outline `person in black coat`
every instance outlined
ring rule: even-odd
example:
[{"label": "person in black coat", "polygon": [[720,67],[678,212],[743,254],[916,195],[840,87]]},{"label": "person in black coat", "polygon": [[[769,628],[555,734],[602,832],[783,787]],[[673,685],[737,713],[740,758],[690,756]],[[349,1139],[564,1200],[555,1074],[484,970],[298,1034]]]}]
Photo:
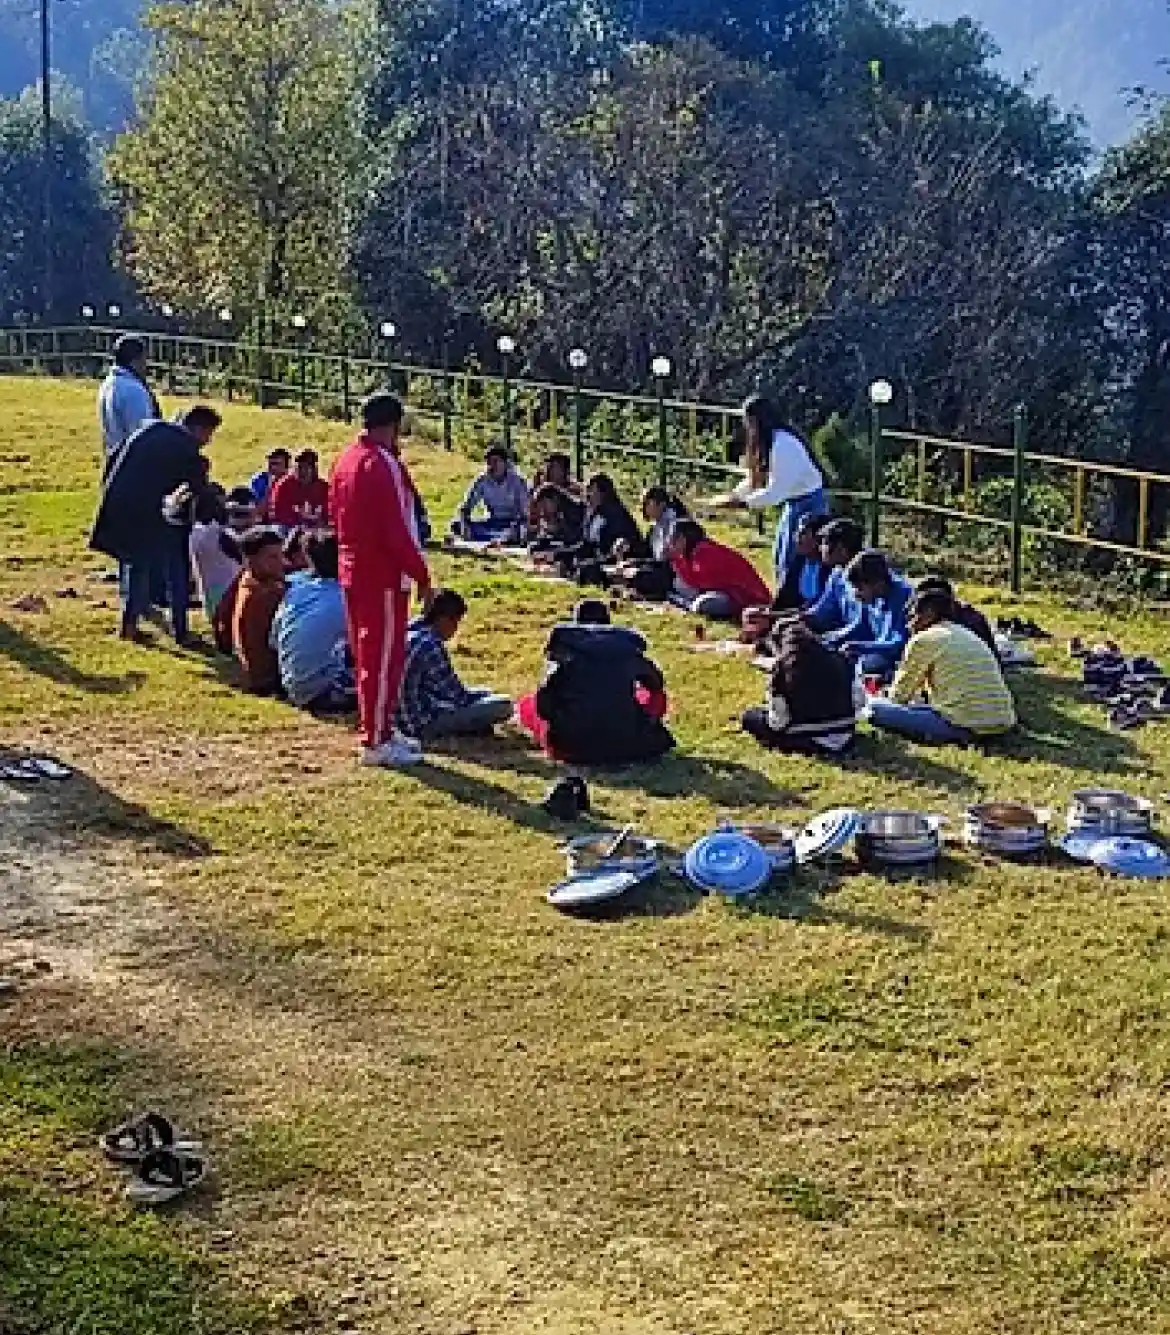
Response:
[{"label": "person in black coat", "polygon": [[797,619],[785,623],[765,645],[776,654],[765,707],[748,709],[742,716],[742,728],[766,748],[796,754],[832,756],[846,754],[854,746],[856,719],[864,701],[853,667],[843,656],[824,646],[811,630]]},{"label": "person in black coat", "polygon": [[108,461],[89,547],[116,558],[120,562],[122,610],[120,633],[123,640],[140,640],[138,621],[150,608],[152,572],[166,564],[170,568],[169,595],[176,638],[183,638],[189,589],[174,587],[180,582],[178,561],[170,559],[179,542],[163,511],[169,499],[184,486],[194,495],[204,485],[208,466],[200,451],[210,442],[222,419],[213,408],[200,405],[190,409],[176,422],[151,422],[132,434]]},{"label": "person in black coat", "polygon": [[577,577],[581,582],[606,583],[605,577],[601,573],[601,564],[615,556],[615,547],[629,558],[639,558],[645,555],[646,545],[638,524],[619,496],[612,478],[603,472],[590,477],[586,487],[586,511],[584,516],[582,542],[562,548],[557,554],[556,563],[562,575]]},{"label": "person in black coat", "polygon": [[675,740],[661,720],[666,711],[665,683],[660,669],[646,656],[647,642],[634,630],[610,625],[607,607],[594,599],[579,606],[575,623],[554,627],[545,652],[550,666],[544,683],[536,693],[536,713],[547,726],[546,746],[558,759],[571,764],[605,766],[624,765],[657,759],[673,748]]}]

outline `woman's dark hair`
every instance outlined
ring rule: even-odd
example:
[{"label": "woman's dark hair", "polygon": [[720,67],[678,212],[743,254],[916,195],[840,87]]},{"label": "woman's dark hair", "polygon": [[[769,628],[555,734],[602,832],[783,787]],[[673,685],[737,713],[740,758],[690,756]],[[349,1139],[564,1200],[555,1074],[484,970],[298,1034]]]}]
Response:
[{"label": "woman's dark hair", "polygon": [[824,531],[831,523],[835,522],[829,514],[814,515],[805,513],[798,522],[798,533],[811,533],[819,537],[823,535]]},{"label": "woman's dark hair", "polygon": [[756,423],[760,439],[766,446],[770,446],[773,436],[780,431],[786,432],[800,440],[807,448],[808,444],[801,432],[784,419],[774,400],[763,394],[754,394],[745,401],[742,408],[743,415]]},{"label": "woman's dark hair", "polygon": [[852,702],[852,669],[845,657],[826,647],[805,623],[799,620],[791,620],[785,623],[774,638],[776,649],[776,660],[773,677],[775,691],[786,699],[794,719],[817,717],[827,694],[835,690],[842,695],[842,713],[850,712],[846,701]]},{"label": "woman's dark hair", "polygon": [[842,546],[851,558],[856,556],[864,547],[864,533],[861,527],[855,520],[840,518],[831,521],[820,531],[821,542],[829,546]]},{"label": "woman's dark hair", "polygon": [[490,446],[486,451],[484,457],[485,463],[489,463],[494,459],[499,459],[505,462],[510,462],[510,455],[508,450],[503,444],[495,443]]},{"label": "woman's dark hair", "polygon": [[453,589],[443,588],[435,592],[423,618],[426,625],[432,625],[440,619],[449,617],[455,620],[460,620],[467,614],[468,606],[463,596]]},{"label": "woman's dark hair", "polygon": [[954,595],[937,588],[929,588],[922,591],[921,587],[914,597],[911,614],[921,614],[930,615],[940,620],[951,620],[954,614]]},{"label": "woman's dark hair", "polygon": [[846,576],[850,584],[856,588],[863,584],[869,585],[889,582],[891,573],[885,553],[871,549],[863,552],[853,558],[846,568]]},{"label": "woman's dark hair", "polygon": [[689,518],[689,512],[684,502],[675,495],[662,486],[656,485],[648,488],[644,491],[642,498],[643,509],[649,501],[662,505],[672,510],[678,520]]},{"label": "woman's dark hair", "polygon": [[533,503],[551,502],[556,506],[558,513],[563,513],[566,503],[571,499],[564,489],[552,483],[543,483],[533,494]]},{"label": "woman's dark hair", "polygon": [[611,503],[620,501],[615,484],[611,476],[605,473],[595,473],[588,479],[587,488],[596,488],[601,494],[602,504]]},{"label": "woman's dark hair", "polygon": [[542,472],[547,478],[548,470],[554,465],[562,469],[566,477],[571,477],[572,464],[569,456],[562,452],[552,452],[546,456]]},{"label": "woman's dark hair", "polygon": [[207,486],[200,490],[196,497],[193,509],[193,519],[196,524],[226,523],[227,515],[225,500],[222,489],[212,486]]},{"label": "woman's dark hair", "polygon": [[276,530],[262,525],[250,529],[241,536],[240,543],[241,551],[245,557],[252,557],[270,546],[283,547],[282,535]]},{"label": "woman's dark hair", "polygon": [[226,502],[231,505],[252,507],[256,506],[256,499],[249,486],[244,485],[235,487],[227,494]]},{"label": "woman's dark hair", "polygon": [[304,552],[315,575],[319,578],[329,580],[337,580],[339,572],[339,558],[337,536],[332,530],[324,529],[310,533],[304,543]]},{"label": "woman's dark hair", "polygon": [[689,560],[698,544],[707,539],[706,532],[699,523],[691,519],[682,519],[676,523],[673,530],[672,539],[678,539],[682,541],[687,559]]},{"label": "woman's dark hair", "polygon": [[584,599],[576,605],[573,611],[573,623],[580,625],[598,625],[607,626],[611,624],[611,616],[606,603],[599,599]]},{"label": "woman's dark hair", "polygon": [[205,404],[198,404],[183,412],[179,418],[180,424],[190,430],[198,430],[202,429],[214,431],[222,424],[222,417],[215,409]]},{"label": "woman's dark hair", "polygon": [[915,587],[915,594],[916,598],[929,592],[937,592],[945,594],[953,599],[955,595],[955,591],[951,582],[942,575],[933,574],[924,577],[918,581]]}]

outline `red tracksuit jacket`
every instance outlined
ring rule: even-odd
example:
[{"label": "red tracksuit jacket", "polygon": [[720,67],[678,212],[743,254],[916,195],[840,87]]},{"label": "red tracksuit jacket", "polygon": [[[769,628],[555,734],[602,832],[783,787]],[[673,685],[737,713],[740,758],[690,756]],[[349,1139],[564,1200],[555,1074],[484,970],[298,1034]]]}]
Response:
[{"label": "red tracksuit jacket", "polygon": [[345,588],[390,588],[407,591],[411,582],[422,582],[428,578],[427,564],[417,541],[413,517],[414,486],[404,465],[387,449],[362,434],[344,451],[335,464],[330,479],[330,507],[338,539],[340,584]]}]

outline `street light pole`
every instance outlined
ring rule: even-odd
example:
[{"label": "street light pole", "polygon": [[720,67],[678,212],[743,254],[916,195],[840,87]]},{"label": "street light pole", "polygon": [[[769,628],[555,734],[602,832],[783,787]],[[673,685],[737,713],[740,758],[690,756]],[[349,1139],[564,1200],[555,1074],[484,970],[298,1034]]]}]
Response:
[{"label": "street light pole", "polygon": [[52,238],[52,122],[50,0],[40,0],[41,70],[42,197],[42,317],[47,324],[51,317],[53,305],[54,272]]},{"label": "street light pole", "polygon": [[880,545],[880,511],[883,467],[882,409],[892,403],[894,391],[889,381],[878,379],[869,386],[870,418],[871,487],[870,545],[875,548]]},{"label": "street light pole", "polygon": [[578,482],[582,479],[583,469],[582,377],[588,363],[588,357],[584,349],[574,348],[569,352],[568,361],[573,373],[574,394],[573,407],[574,471]]},{"label": "street light pole", "polygon": [[658,484],[665,487],[667,480],[667,454],[668,428],[665,398],[666,382],[672,372],[672,365],[669,357],[659,356],[652,359],[651,370],[656,382],[658,411]]},{"label": "street light pole", "polygon": [[503,443],[510,456],[512,448],[512,422],[510,368],[510,359],[515,349],[515,341],[510,335],[500,335],[497,341],[497,349],[502,359],[503,425]]}]

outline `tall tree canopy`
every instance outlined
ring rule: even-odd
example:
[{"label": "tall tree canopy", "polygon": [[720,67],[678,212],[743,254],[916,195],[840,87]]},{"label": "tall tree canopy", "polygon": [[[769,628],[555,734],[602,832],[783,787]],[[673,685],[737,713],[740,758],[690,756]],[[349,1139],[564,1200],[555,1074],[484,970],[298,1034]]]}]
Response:
[{"label": "tall tree canopy", "polygon": [[326,0],[195,0],[152,9],[147,20],[155,39],[154,63],[137,127],[119,138],[109,160],[109,174],[125,200],[128,267],[148,295],[196,313],[226,304],[238,312],[306,310],[322,317],[344,303],[348,254],[355,202],[360,197],[365,156],[361,150],[358,39],[353,15]]}]

